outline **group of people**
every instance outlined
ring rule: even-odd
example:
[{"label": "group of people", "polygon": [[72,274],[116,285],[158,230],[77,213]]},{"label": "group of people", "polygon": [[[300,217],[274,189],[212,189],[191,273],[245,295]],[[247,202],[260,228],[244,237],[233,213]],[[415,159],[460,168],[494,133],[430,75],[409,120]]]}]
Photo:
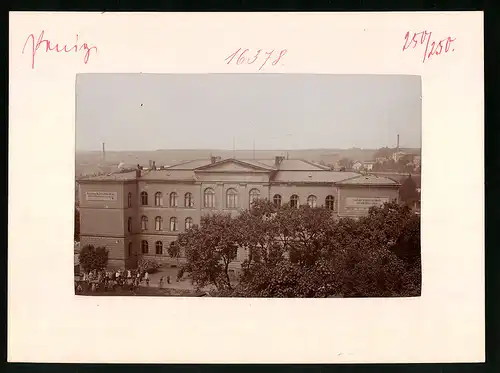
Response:
[{"label": "group of people", "polygon": [[[76,293],[81,293],[90,290],[91,292],[102,291],[112,291],[116,290],[116,287],[127,288],[134,290],[142,284],[150,285],[150,277],[148,271],[132,270],[117,270],[116,272],[112,272],[104,270],[94,270],[81,273],[79,280],[75,280],[75,289]],[[161,289],[166,281],[169,285],[171,281],[170,275],[166,277],[162,276],[159,283]]]}]

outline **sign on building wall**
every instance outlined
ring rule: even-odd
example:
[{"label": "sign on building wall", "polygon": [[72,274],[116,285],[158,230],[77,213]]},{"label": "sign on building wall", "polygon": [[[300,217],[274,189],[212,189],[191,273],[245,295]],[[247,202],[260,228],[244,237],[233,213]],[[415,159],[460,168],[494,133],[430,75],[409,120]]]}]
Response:
[{"label": "sign on building wall", "polygon": [[355,197],[346,197],[345,202],[345,209],[349,211],[365,211],[374,206],[378,206],[383,204],[389,202],[389,197],[369,197],[365,198]]},{"label": "sign on building wall", "polygon": [[91,192],[87,192],[85,193],[87,202],[88,201],[116,201],[117,199],[117,192],[102,192],[95,191]]}]

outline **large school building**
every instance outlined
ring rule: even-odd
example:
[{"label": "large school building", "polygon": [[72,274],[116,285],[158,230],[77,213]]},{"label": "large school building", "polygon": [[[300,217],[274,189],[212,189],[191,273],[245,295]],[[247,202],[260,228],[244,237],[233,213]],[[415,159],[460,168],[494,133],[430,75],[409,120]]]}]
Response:
[{"label": "large school building", "polygon": [[[389,178],[350,172],[333,171],[327,167],[306,161],[277,157],[273,160],[258,160],[218,159],[212,156],[211,159],[190,161],[167,167],[144,169],[140,167],[132,171],[78,179],[81,247],[87,244],[107,247],[109,251],[109,267],[134,268],[137,264],[138,253],[161,262],[175,264],[177,260],[169,257],[167,248],[176,238],[178,234],[199,223],[202,215],[220,211],[236,214],[242,209],[248,209],[253,199],[266,198],[278,205],[286,203],[296,206],[307,204],[311,206],[323,206],[331,211],[337,217],[358,217],[367,213],[369,208],[398,198],[399,183]],[[237,263],[245,260],[245,252],[238,252]]]}]

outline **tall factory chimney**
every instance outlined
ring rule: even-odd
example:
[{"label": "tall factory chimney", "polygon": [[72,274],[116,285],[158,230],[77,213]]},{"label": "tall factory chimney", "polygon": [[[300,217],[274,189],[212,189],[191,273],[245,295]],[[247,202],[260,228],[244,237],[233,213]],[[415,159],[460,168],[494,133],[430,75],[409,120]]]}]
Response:
[{"label": "tall factory chimney", "polygon": [[400,150],[400,143],[399,138],[400,140],[400,136],[401,135],[397,134],[397,152],[401,151]]},{"label": "tall factory chimney", "polygon": [[103,160],[106,160],[105,148],[105,144],[103,141],[102,146],[102,152]]}]

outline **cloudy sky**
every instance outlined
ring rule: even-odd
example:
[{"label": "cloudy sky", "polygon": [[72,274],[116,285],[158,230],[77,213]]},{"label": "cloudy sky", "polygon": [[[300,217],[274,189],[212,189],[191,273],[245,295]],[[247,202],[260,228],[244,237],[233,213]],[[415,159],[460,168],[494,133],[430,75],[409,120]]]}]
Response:
[{"label": "cloudy sky", "polygon": [[395,145],[398,132],[401,147],[421,147],[421,82],[419,76],[387,75],[324,75],[302,74],[79,74],[76,83],[76,150],[99,150],[105,141],[107,150],[206,149],[233,149],[233,141],[237,149],[251,149],[255,141],[255,148],[263,150],[276,149],[351,148],[376,148]]}]

